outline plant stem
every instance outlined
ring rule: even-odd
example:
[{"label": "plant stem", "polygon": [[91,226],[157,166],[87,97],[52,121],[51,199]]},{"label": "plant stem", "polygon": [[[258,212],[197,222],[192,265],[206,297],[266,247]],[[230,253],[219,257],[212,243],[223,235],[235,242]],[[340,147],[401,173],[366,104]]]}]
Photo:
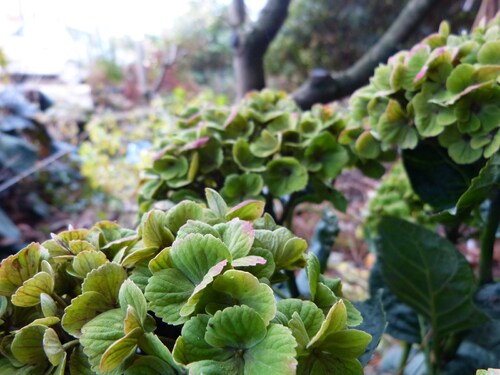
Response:
[{"label": "plant stem", "polygon": [[489,207],[486,225],[483,230],[481,237],[480,257],[479,266],[479,285],[481,286],[493,282],[493,257],[494,245],[496,237],[496,232],[500,222],[500,191],[497,191],[495,196],[492,200]]},{"label": "plant stem", "polygon": [[53,293],[52,292],[51,297],[55,300],[63,307],[67,307],[68,305],[64,299],[55,293]]},{"label": "plant stem", "polygon": [[403,345],[403,352],[399,366],[396,375],[403,375],[410,352],[411,348],[411,343],[407,342],[404,342]]},{"label": "plant stem", "polygon": [[288,277],[288,279],[287,283],[291,298],[295,298],[299,296],[300,294],[296,281],[296,279],[295,274],[293,270],[286,270],[285,272]]},{"label": "plant stem", "polygon": [[425,357],[427,372],[430,375],[437,375],[436,371],[435,373],[435,368],[432,362],[431,355],[431,351],[429,347],[429,341],[428,339],[426,330],[424,317],[422,315],[418,314],[418,319],[419,323],[421,340],[421,344]]},{"label": "plant stem", "polygon": [[77,339],[70,341],[62,345],[63,350],[65,351],[75,346],[79,345],[79,340]]},{"label": "plant stem", "polygon": [[274,287],[272,287],[273,292],[279,297],[283,299],[287,299],[289,297],[284,294],[286,293],[284,293],[280,290]]}]

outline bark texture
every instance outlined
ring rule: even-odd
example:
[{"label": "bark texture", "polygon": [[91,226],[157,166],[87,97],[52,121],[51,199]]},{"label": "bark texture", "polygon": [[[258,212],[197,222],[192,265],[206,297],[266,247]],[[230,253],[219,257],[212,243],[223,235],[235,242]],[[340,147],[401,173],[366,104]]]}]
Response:
[{"label": "bark texture", "polygon": [[299,88],[292,95],[295,100],[303,109],[307,109],[316,103],[325,103],[345,97],[368,82],[369,78],[379,63],[385,61],[398,50],[398,45],[406,39],[434,4],[435,0],[411,0],[401,12],[394,22],[378,42],[359,59],[352,67],[340,72],[331,73],[325,70],[319,69],[313,71],[309,79]]},{"label": "bark texture", "polygon": [[244,0],[234,0],[232,4],[231,17],[231,24],[233,28],[232,46],[234,50],[234,63],[237,85],[237,94],[240,99],[246,93],[252,90],[259,90],[265,87],[264,56],[271,42],[274,38],[283,24],[288,14],[288,8],[291,0],[268,0],[265,6],[261,12],[257,21],[249,26],[247,24]]}]

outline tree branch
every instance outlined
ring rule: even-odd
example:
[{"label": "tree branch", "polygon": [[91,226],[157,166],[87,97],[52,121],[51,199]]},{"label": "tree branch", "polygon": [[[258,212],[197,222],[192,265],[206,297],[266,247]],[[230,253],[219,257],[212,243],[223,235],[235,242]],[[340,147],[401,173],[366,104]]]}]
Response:
[{"label": "tree branch", "polygon": [[247,38],[247,42],[250,48],[254,48],[255,52],[264,55],[269,45],[280,29],[288,15],[288,8],[291,0],[269,0],[261,11],[258,19],[249,32]]},{"label": "tree branch", "polygon": [[322,69],[318,69],[312,72],[310,78],[299,88],[292,95],[297,104],[304,109],[310,108],[314,103],[324,103],[339,99],[351,93],[368,82],[369,78],[378,64],[388,59],[397,50],[397,46],[403,41],[412,33],[414,29],[435,3],[433,0],[410,0],[394,22],[377,43],[367,52],[351,67],[343,71],[332,74]]}]

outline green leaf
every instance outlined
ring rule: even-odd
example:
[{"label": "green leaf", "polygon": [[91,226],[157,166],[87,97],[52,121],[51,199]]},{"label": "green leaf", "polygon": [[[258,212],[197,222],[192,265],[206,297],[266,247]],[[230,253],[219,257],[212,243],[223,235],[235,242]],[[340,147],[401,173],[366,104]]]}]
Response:
[{"label": "green leaf", "polygon": [[233,203],[238,203],[245,200],[258,197],[262,190],[264,183],[262,178],[259,174],[251,173],[247,173],[242,175],[232,174],[227,176],[224,182],[224,186],[221,190],[221,193],[228,202]]},{"label": "green leaf", "polygon": [[43,338],[43,349],[47,357],[53,366],[58,366],[64,358],[66,353],[55,330],[51,328],[47,328],[45,332]]},{"label": "green leaf", "polygon": [[12,353],[17,360],[24,364],[38,364],[47,360],[43,346],[43,340],[44,334],[47,329],[47,326],[35,324],[32,324],[20,330],[16,333],[11,345],[11,349]]},{"label": "green leaf", "polygon": [[93,270],[108,262],[106,255],[100,251],[89,251],[85,250],[78,253],[74,258],[72,263],[72,267],[75,274],[84,279],[88,273]]},{"label": "green leaf", "polygon": [[179,240],[184,238],[190,234],[198,234],[205,235],[209,234],[217,238],[220,238],[220,234],[213,226],[201,221],[188,220],[187,223],[182,226],[178,231],[177,235],[176,240]]},{"label": "green leaf", "polygon": [[231,254],[233,259],[241,258],[247,255],[252,247],[255,236],[254,230],[250,222],[235,218],[225,224],[218,225],[217,228],[221,236],[224,243],[225,243]]},{"label": "green leaf", "polygon": [[270,324],[267,331],[265,338],[252,348],[244,353],[245,366],[245,373],[252,374],[295,374],[297,364],[295,347],[296,343],[289,329],[280,325],[274,324]]},{"label": "green leaf", "polygon": [[144,221],[143,219],[142,234],[142,238],[143,242],[146,247],[154,247],[160,249],[170,246],[175,239],[171,231],[168,227],[169,223],[167,218],[167,214],[159,210],[152,210],[146,214]]},{"label": "green leaf", "polygon": [[38,305],[40,302],[40,294],[45,293],[50,295],[54,289],[54,281],[53,276],[45,272],[39,272],[29,279],[24,282],[22,286],[18,288],[16,292],[12,296],[11,300],[14,305],[22,307],[28,307]]},{"label": "green leaf", "polygon": [[105,353],[112,344],[124,337],[124,325],[123,321],[124,317],[123,313],[121,309],[114,309],[105,312],[97,316],[85,325],[82,329],[82,334],[80,338],[80,342],[91,366],[92,371],[99,372],[100,370],[99,366],[104,353]]},{"label": "green leaf", "polygon": [[308,176],[307,169],[295,159],[290,157],[282,157],[273,160],[267,164],[264,180],[269,189],[270,193],[276,197],[281,197],[300,190],[306,187],[308,180]]},{"label": "green leaf", "polygon": [[470,86],[472,77],[476,69],[472,65],[466,64],[460,64],[452,71],[446,82],[446,87],[448,91],[454,94],[457,94],[462,92]]},{"label": "green leaf", "polygon": [[363,322],[358,326],[358,330],[369,333],[372,337],[372,339],[366,348],[365,352],[359,357],[359,360],[363,366],[366,366],[375,352],[385,331],[387,324],[386,316],[382,302],[382,293],[380,290],[376,295],[365,301],[356,303],[354,305],[360,312],[363,317]]},{"label": "green leaf", "polygon": [[398,219],[386,217],[382,219],[379,228],[380,241],[378,246],[383,277],[392,292],[402,301],[409,305],[430,322],[433,334],[437,337],[441,337],[473,327],[486,320],[486,316],[474,306],[472,299],[475,289],[474,277],[468,263],[464,257],[451,243],[425,228]]},{"label": "green leaf", "polygon": [[500,65],[500,41],[496,40],[496,41],[487,42],[482,46],[478,52],[477,57],[479,63],[489,65],[489,64],[494,65]]},{"label": "green leaf", "polygon": [[156,357],[147,355],[149,356],[143,356],[136,358],[132,365],[125,370],[124,375],[176,375],[177,373],[168,363]]},{"label": "green leaf", "polygon": [[250,150],[254,155],[258,157],[265,158],[279,152],[281,144],[280,133],[275,135],[268,131],[269,130],[264,129],[261,133],[259,137],[250,145]]},{"label": "green leaf", "polygon": [[265,170],[264,159],[254,156],[251,151],[248,143],[244,138],[240,138],[233,144],[232,155],[235,162],[241,169],[245,171],[256,172],[261,172]]},{"label": "green leaf", "polygon": [[327,339],[321,344],[321,350],[333,353],[337,357],[344,359],[355,359],[362,355],[365,351],[365,349],[371,340],[371,336],[365,332],[353,329],[343,330],[338,332],[334,332],[328,335]]},{"label": "green leaf", "polygon": [[15,292],[25,281],[33,277],[39,270],[40,264],[43,259],[48,259],[49,255],[48,251],[40,245],[35,243],[32,243],[16,254],[8,257],[1,262],[0,267],[0,295],[9,296]]},{"label": "green leaf", "polygon": [[172,265],[180,271],[195,285],[202,281],[209,269],[218,263],[223,260],[231,260],[231,255],[226,245],[219,239],[211,235],[191,234],[183,239],[175,242],[170,251],[169,256]]},{"label": "green leaf", "polygon": [[113,306],[118,303],[118,294],[121,286],[127,277],[127,272],[119,265],[115,263],[107,263],[88,273],[82,284],[82,293],[92,291],[97,292],[103,295],[107,303]]},{"label": "green leaf", "polygon": [[415,150],[407,150],[403,151],[403,159],[404,165],[414,191],[423,201],[431,205],[438,210],[444,210],[453,207],[462,194],[468,189],[471,179],[478,174],[479,170],[478,165],[456,165],[448,156],[445,150],[433,142],[421,142]]},{"label": "green leaf", "polygon": [[133,307],[142,323],[143,323],[147,313],[147,303],[145,298],[141,290],[130,280],[125,280],[120,288],[118,297],[120,306],[125,314],[129,305]]},{"label": "green leaf", "polygon": [[70,374],[85,375],[92,375],[95,373],[91,369],[89,364],[88,359],[83,350],[82,346],[77,346],[73,351],[70,357],[69,366]]},{"label": "green leaf", "polygon": [[104,295],[98,292],[93,291],[89,291],[78,296],[72,300],[70,305],[65,308],[61,323],[65,331],[75,337],[80,337],[81,333],[81,329],[84,325],[95,317],[99,312],[108,310],[114,307]]},{"label": "green leaf", "polygon": [[174,360],[170,351],[162,342],[157,336],[151,333],[146,333],[139,338],[139,346],[143,353],[148,354],[146,355],[154,356],[169,364],[170,366],[178,371],[177,373],[181,372],[182,370],[178,364]]},{"label": "green leaf", "polygon": [[306,269],[308,280],[311,297],[312,300],[315,300],[316,293],[319,280],[320,272],[320,265],[318,257],[311,251],[307,256],[307,260]]},{"label": "green leaf", "polygon": [[278,268],[285,268],[290,269],[295,267],[298,261],[303,260],[305,251],[307,250],[308,246],[306,241],[302,239],[297,237],[293,237],[288,240],[284,245],[279,246],[274,254],[275,263]]},{"label": "green leaf", "polygon": [[[43,314],[46,317],[56,316],[57,312],[57,306],[55,302],[50,295],[49,295],[45,293],[41,293],[40,296],[40,303]],[[0,316],[2,315],[1,313]]]},{"label": "green leaf", "polygon": [[154,274],[150,279],[145,291],[146,298],[149,302],[149,306],[152,311],[165,322],[176,325],[184,323],[189,317],[179,315],[181,309],[189,299],[195,287],[195,285],[182,273],[176,269],[171,268],[162,270]]},{"label": "green leaf", "polygon": [[154,161],[152,166],[154,171],[159,174],[162,179],[167,181],[176,178],[185,176],[188,170],[188,162],[186,158],[182,156],[178,157],[167,155],[159,159]]},{"label": "green leaf", "polygon": [[156,255],[158,251],[158,247],[145,247],[147,248],[135,249],[129,253],[122,259],[120,263],[122,267],[131,268],[132,266],[136,266],[137,263],[144,259],[147,260],[151,259],[151,257]]},{"label": "green leaf", "polygon": [[[411,343],[421,343],[420,328],[417,314],[411,307],[403,303],[389,290],[382,277],[380,268],[380,264],[377,260],[371,271],[369,281],[370,294],[372,299],[380,292],[382,293],[382,300],[383,308],[387,317],[387,324],[386,333],[397,339]],[[365,319],[363,324],[370,324]]]},{"label": "green leaf", "polygon": [[226,220],[230,220],[236,218],[238,218],[242,220],[253,221],[261,217],[264,211],[265,206],[265,202],[261,201],[253,200],[247,200],[235,206],[230,209],[226,214]]},{"label": "green leaf", "polygon": [[245,305],[251,308],[257,312],[266,324],[273,318],[276,312],[276,303],[272,289],[268,285],[260,283],[258,279],[250,273],[237,270],[228,270],[214,281],[213,286],[215,290],[230,296],[234,305]]},{"label": "green leaf", "polygon": [[227,260],[222,260],[209,269],[201,282],[197,284],[188,300],[185,305],[181,308],[180,313],[181,316],[187,316],[191,314],[195,311],[197,303],[199,302],[202,296],[205,289],[210,284],[211,284],[215,277],[221,274],[226,266],[228,262]]},{"label": "green leaf", "polygon": [[[334,178],[339,174],[349,159],[348,154],[342,145],[338,144],[335,138],[331,133],[323,132],[313,138],[307,147],[304,154],[306,161],[309,166],[319,166],[319,168],[310,169],[318,173],[323,178]],[[296,188],[292,191],[300,190],[302,188]]]},{"label": "green leaf", "polygon": [[364,158],[369,159],[376,159],[379,155],[381,151],[380,141],[376,139],[371,131],[364,131],[357,139],[355,143],[355,149],[358,155]]},{"label": "green leaf", "polygon": [[166,223],[167,228],[174,234],[177,234],[177,231],[189,220],[201,220],[203,216],[203,212],[201,207],[197,203],[190,201],[182,201],[173,207],[167,212]]},{"label": "green leaf", "polygon": [[308,345],[307,349],[321,347],[323,342],[331,335],[347,328],[347,312],[343,300],[340,299],[332,306],[327,315],[325,319],[322,323],[320,328],[316,334],[312,338]]},{"label": "green leaf", "polygon": [[488,197],[492,191],[500,188],[500,155],[496,154],[488,161],[480,171],[478,176],[472,179],[469,187],[459,198],[454,211],[457,213],[476,207]]},{"label": "green leaf", "polygon": [[295,313],[298,315],[303,324],[309,339],[313,337],[319,330],[324,320],[324,316],[322,310],[317,307],[313,302],[296,299],[287,299],[277,302],[277,310],[286,316],[286,318],[290,321]]},{"label": "green leaf", "polygon": [[252,308],[244,306],[235,306],[227,308],[221,311],[217,311],[213,317],[209,320],[205,337],[206,342],[213,347],[239,349],[243,350],[248,349],[256,345],[266,337],[266,324],[259,314]]},{"label": "green leaf", "polygon": [[206,359],[212,359],[218,361],[226,360],[232,355],[223,348],[214,347],[208,344],[205,340],[205,335],[210,317],[207,315],[197,315],[185,323],[181,331],[182,336],[178,338],[174,346],[173,355],[176,362],[186,365],[190,363],[200,361]]},{"label": "green leaf", "polygon": [[134,353],[137,347],[138,339],[143,333],[142,328],[135,328],[123,337],[113,343],[106,349],[101,358],[99,368],[101,372],[105,372],[112,371],[119,367],[124,361]]},{"label": "green leaf", "polygon": [[227,211],[228,207],[226,203],[219,193],[212,189],[206,187],[205,192],[206,198],[208,206],[216,215],[216,216],[220,218],[224,218]]}]

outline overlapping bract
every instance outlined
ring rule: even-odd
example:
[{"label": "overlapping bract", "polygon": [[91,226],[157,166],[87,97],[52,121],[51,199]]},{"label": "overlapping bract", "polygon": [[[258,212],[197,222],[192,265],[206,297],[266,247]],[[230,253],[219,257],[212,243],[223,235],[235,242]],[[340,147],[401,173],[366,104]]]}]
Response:
[{"label": "overlapping bract", "polygon": [[159,143],[159,150],[151,167],[145,171],[140,201],[142,211],[148,210],[153,202],[161,200],[179,201],[188,198],[201,199],[206,186],[220,191],[225,200],[232,205],[247,199],[261,199],[264,195],[278,198],[302,191],[313,184],[320,185],[322,189],[313,189],[324,193],[320,199],[327,200],[332,196],[332,181],[351,160],[349,150],[337,142],[338,133],[346,126],[343,117],[332,106],[317,106],[307,112],[302,112],[285,93],[265,90],[248,94],[244,100],[232,109],[223,107],[203,109],[189,109],[178,119],[169,135]]},{"label": "overlapping bract", "polygon": [[[267,371],[286,374],[308,373],[310,367],[331,369],[347,366],[347,374],[360,374],[362,370],[357,360],[370,340],[370,336],[347,327],[361,323],[359,314],[348,301],[342,299],[340,282],[320,277],[313,258],[306,255],[307,244],[284,227],[278,226],[269,215],[263,215],[264,202],[249,199],[231,208],[216,191],[207,189],[207,205],[184,200],[167,211],[153,210],[144,215],[137,230],[129,230],[111,222],[100,222],[90,229],[70,229],[41,244],[33,244],[3,261],[0,266],[0,370],[4,373],[56,374],[147,374],[215,373],[255,374]],[[294,317],[290,325],[276,300],[273,285],[287,279],[284,271],[306,266],[307,261],[313,302],[302,302],[314,311],[314,326],[307,349],[298,350],[301,337],[294,331],[302,318],[309,324],[307,316]],[[156,333],[167,327],[162,321],[171,325],[182,325],[182,334],[160,338]],[[329,363],[315,355],[317,351],[327,352],[335,351]],[[174,353],[164,344],[164,340],[175,340]],[[335,323],[335,331],[327,327]]]},{"label": "overlapping bract", "polygon": [[361,88],[351,98],[350,104],[352,119],[347,131],[358,153],[368,159],[377,157],[381,150],[386,150],[396,146],[405,149],[415,148],[420,139],[437,138],[441,146],[446,148],[450,157],[458,164],[470,164],[481,158],[488,158],[497,153],[500,147],[500,80],[500,15],[488,25],[480,25],[471,34],[451,35],[447,24],[443,22],[438,33],[429,36],[410,50],[397,53],[385,64],[378,67],[368,86]]}]

